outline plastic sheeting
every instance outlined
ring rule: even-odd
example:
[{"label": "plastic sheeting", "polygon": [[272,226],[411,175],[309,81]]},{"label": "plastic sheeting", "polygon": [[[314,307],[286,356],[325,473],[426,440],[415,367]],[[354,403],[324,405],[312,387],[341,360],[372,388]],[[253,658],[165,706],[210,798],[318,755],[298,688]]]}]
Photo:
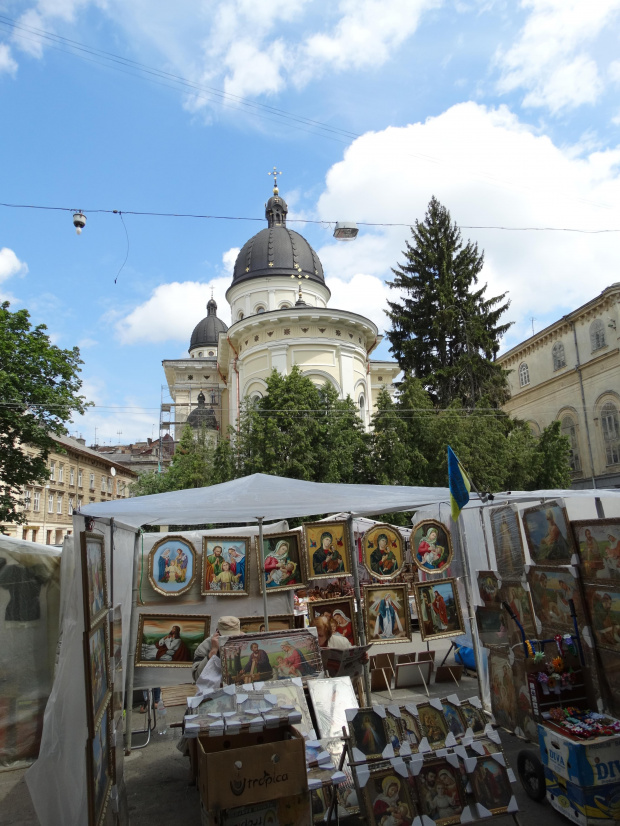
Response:
[{"label": "plastic sheeting", "polygon": [[44,709],[51,689],[58,641],[60,590],[60,550],[26,541],[0,536],[0,543],[0,686],[0,768],[12,768],[29,763],[38,756]]}]

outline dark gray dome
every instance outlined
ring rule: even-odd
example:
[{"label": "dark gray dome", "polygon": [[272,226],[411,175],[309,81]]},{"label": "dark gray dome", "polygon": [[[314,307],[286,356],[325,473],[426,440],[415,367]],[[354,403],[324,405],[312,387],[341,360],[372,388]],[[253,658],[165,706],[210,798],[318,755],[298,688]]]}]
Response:
[{"label": "dark gray dome", "polygon": [[217,420],[213,409],[205,406],[205,397],[201,390],[197,398],[198,405],[190,413],[186,422],[193,428],[199,428],[204,427],[210,429],[218,429]]},{"label": "dark gray dome", "polygon": [[219,333],[228,331],[227,325],[216,316],[217,304],[213,299],[210,299],[207,305],[208,315],[196,325],[191,337],[189,349],[190,353],[194,348],[201,347],[213,347],[217,346]]}]

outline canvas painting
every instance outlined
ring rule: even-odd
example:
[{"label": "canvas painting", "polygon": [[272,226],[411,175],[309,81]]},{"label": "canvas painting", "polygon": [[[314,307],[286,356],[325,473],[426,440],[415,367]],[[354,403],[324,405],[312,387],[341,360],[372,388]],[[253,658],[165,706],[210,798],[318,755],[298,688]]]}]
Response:
[{"label": "canvas painting", "polygon": [[192,663],[194,653],[199,644],[209,635],[210,617],[205,615],[183,614],[140,614],[139,622],[135,664],[141,666],[189,667]]},{"label": "canvas painting", "polygon": [[322,616],[328,619],[331,625],[333,634],[338,634],[345,637],[352,645],[357,645],[357,641],[358,637],[355,619],[354,604],[353,598],[348,597],[331,600],[320,600],[308,603],[309,617],[310,624],[318,617]]},{"label": "canvas painting", "polygon": [[284,679],[296,677],[320,676],[323,672],[323,665],[316,635],[308,629],[257,633],[221,639],[221,659],[224,684],[242,684],[260,681]]},{"label": "canvas painting", "polygon": [[411,535],[412,555],[414,560],[419,568],[431,574],[441,573],[451,564],[453,552],[449,530],[441,522],[434,520],[424,520],[416,525],[413,529]]},{"label": "canvas painting", "polygon": [[111,749],[111,708],[107,706],[93,737],[87,741],[86,753],[89,826],[100,826],[104,823],[112,782]]},{"label": "canvas painting", "polygon": [[585,581],[620,583],[620,519],[603,519],[597,520],[572,522],[571,525],[581,560],[582,576]]},{"label": "canvas painting", "polygon": [[293,708],[301,713],[302,718],[301,723],[295,724],[295,727],[304,738],[315,739],[316,734],[303,687],[299,680],[287,679],[266,682],[262,685],[262,689],[277,697],[277,704],[279,708]]},{"label": "canvas painting", "polygon": [[539,565],[568,565],[576,551],[565,508],[556,501],[551,501],[522,511],[522,517],[530,555],[534,564]]},{"label": "canvas painting", "polygon": [[[268,619],[269,623],[269,631],[284,630],[294,628],[295,618],[293,614],[283,614],[281,615],[269,615]],[[241,630],[243,633],[262,632],[266,631],[264,617],[260,616],[258,617],[240,617]]]},{"label": "canvas painting", "polygon": [[607,649],[600,649],[598,653],[601,661],[603,677],[607,687],[610,703],[610,710],[617,718],[620,714],[620,655]]},{"label": "canvas painting", "polygon": [[513,794],[506,768],[496,761],[492,756],[481,756],[477,761],[476,765],[470,777],[472,789],[476,802],[482,805],[494,815],[505,813]]},{"label": "canvas painting", "polygon": [[87,630],[92,629],[106,613],[108,608],[108,601],[104,543],[103,535],[97,533],[81,532],[81,539],[82,578],[83,582],[85,625]]},{"label": "canvas painting", "polygon": [[502,609],[478,607],[476,609],[476,621],[479,637],[482,645],[487,647],[497,645],[502,645],[509,642],[509,631],[507,625],[507,615]]},{"label": "canvas painting", "polygon": [[411,641],[411,627],[407,586],[403,584],[382,585],[364,586],[363,590],[364,608],[363,606],[367,643],[407,642]]},{"label": "canvas painting", "polygon": [[246,563],[248,555],[249,541],[247,537],[210,537],[203,537],[201,593],[205,594],[228,596],[247,596],[249,592],[249,567]]},{"label": "canvas painting", "polygon": [[366,803],[366,809],[371,826],[408,826],[418,814],[408,781],[390,767],[389,768],[371,772],[370,777],[363,791]]},{"label": "canvas painting", "polygon": [[111,686],[109,671],[109,625],[105,616],[90,633],[84,635],[85,641],[85,668],[87,700],[87,715],[89,730],[92,736],[103,714],[110,696]]},{"label": "canvas painting", "polygon": [[367,758],[380,758],[388,742],[385,730],[383,718],[371,708],[360,708],[355,716],[348,722],[352,745],[356,748]]},{"label": "canvas painting", "polygon": [[501,609],[500,584],[497,575],[492,571],[478,571],[477,580],[479,594],[482,605],[486,608]]},{"label": "canvas painting", "polygon": [[543,636],[552,637],[557,633],[574,633],[574,624],[571,617],[569,599],[573,600],[578,620],[579,627],[582,627],[584,616],[582,603],[578,590],[578,584],[567,568],[557,568],[531,569],[528,573],[528,579],[534,611],[543,626]]},{"label": "canvas painting", "polygon": [[210,714],[215,713],[233,712],[237,710],[237,699],[236,694],[231,694],[221,688],[205,696],[197,707],[193,709],[193,713],[201,717],[205,717]]},{"label": "canvas painting", "polygon": [[189,591],[196,578],[196,552],[193,544],[183,537],[179,536],[167,536],[166,538],[156,542],[149,553],[148,562],[148,575],[150,583],[156,592],[165,596],[179,596]]},{"label": "canvas painting", "polygon": [[594,636],[599,647],[611,650],[620,653],[620,589],[616,588],[585,584],[584,590]]},{"label": "canvas painting", "polygon": [[458,706],[446,699],[442,700],[444,716],[448,730],[457,738],[465,734],[466,728],[460,715]]},{"label": "canvas painting", "polygon": [[[264,586],[271,593],[298,588],[303,584],[304,578],[302,564],[302,555],[300,547],[301,537],[297,531],[280,534],[274,534],[263,537],[264,570],[261,579],[261,594]],[[255,537],[256,547],[258,548],[258,537]]]},{"label": "canvas painting", "polygon": [[497,724],[511,731],[515,729],[517,721],[516,695],[512,670],[509,660],[509,648],[503,649],[492,649],[489,655],[489,675],[492,710]]},{"label": "canvas painting", "polygon": [[526,666],[526,661],[516,656],[512,666],[513,680],[515,689],[517,716],[517,724],[525,736],[533,742],[538,742],[538,727],[533,715],[529,686],[527,681]]},{"label": "canvas painting", "polygon": [[489,511],[497,569],[502,578],[514,580],[520,578],[523,572],[525,558],[519,519],[517,514],[509,505],[497,508],[493,508]]},{"label": "canvas painting", "polygon": [[450,824],[459,823],[465,806],[465,794],[459,769],[453,767],[446,759],[442,758],[426,762],[415,779],[420,802],[421,814],[425,815],[435,821],[436,826],[446,826]]},{"label": "canvas painting", "polygon": [[474,735],[482,734],[485,730],[487,721],[483,711],[475,706],[470,701],[463,701],[457,709],[463,721],[465,729],[471,729]]},{"label": "canvas painting", "polygon": [[342,728],[347,726],[347,722],[345,713],[346,709],[357,708],[358,703],[350,677],[336,677],[338,678],[314,679],[308,682],[308,688],[315,714],[319,737],[324,738],[329,738],[342,736]]},{"label": "canvas painting", "polygon": [[417,705],[419,725],[422,735],[426,737],[431,747],[435,750],[443,746],[448,732],[448,727],[443,712],[428,703],[421,703]]},{"label": "canvas painting", "polygon": [[401,724],[403,732],[411,748],[411,752],[417,752],[419,744],[422,736],[417,718],[404,706],[400,706],[399,709],[401,716]]},{"label": "canvas painting", "polygon": [[408,742],[408,737],[404,730],[400,717],[394,716],[390,711],[386,709],[386,715],[384,719],[384,726],[388,743],[392,746],[396,755],[398,755],[403,742]]},{"label": "canvas painting", "polygon": [[[500,591],[500,596],[502,603],[506,603],[523,628],[527,639],[534,639],[537,635],[530,592],[526,590],[520,582],[504,582]],[[517,644],[523,640],[517,625],[508,612],[503,608],[504,622],[508,629],[509,641],[513,644]]]},{"label": "canvas painting", "polygon": [[344,521],[335,521],[333,522],[307,523],[303,525],[308,576],[309,579],[315,579],[351,575],[351,565],[349,547],[348,524]]},{"label": "canvas painting", "polygon": [[402,536],[398,530],[387,524],[380,524],[374,526],[363,535],[362,542],[362,553],[365,566],[374,579],[390,579],[396,576],[402,570],[404,559],[404,548]]},{"label": "canvas painting", "polygon": [[414,587],[416,597],[422,640],[434,639],[465,634],[456,581],[452,578],[434,582],[416,583]]}]

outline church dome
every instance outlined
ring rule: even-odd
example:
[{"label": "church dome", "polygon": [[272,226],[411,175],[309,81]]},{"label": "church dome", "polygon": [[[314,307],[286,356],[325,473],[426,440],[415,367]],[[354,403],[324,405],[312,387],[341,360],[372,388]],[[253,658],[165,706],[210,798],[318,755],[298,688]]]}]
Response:
[{"label": "church dome", "polygon": [[205,396],[201,390],[197,398],[197,406],[190,413],[186,422],[193,428],[199,428],[204,427],[208,429],[218,429],[217,419],[214,411],[211,407],[207,407],[205,403]]},{"label": "church dome", "polygon": [[212,297],[207,304],[207,316],[200,321],[195,327],[191,337],[189,349],[190,352],[196,348],[201,347],[217,347],[219,334],[228,330],[227,325],[220,319],[216,315],[217,309],[217,305]]}]

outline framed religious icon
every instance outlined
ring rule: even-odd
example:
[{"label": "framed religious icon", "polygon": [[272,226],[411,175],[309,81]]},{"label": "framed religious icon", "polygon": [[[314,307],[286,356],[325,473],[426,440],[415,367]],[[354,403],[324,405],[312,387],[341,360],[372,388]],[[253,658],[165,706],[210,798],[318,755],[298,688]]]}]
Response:
[{"label": "framed religious icon", "polygon": [[413,529],[411,535],[412,556],[418,567],[429,574],[435,574],[443,572],[451,563],[453,554],[450,532],[441,522],[434,520],[424,520],[416,525]]},{"label": "framed religious icon", "polygon": [[414,820],[418,813],[411,791],[408,778],[403,777],[390,766],[376,771],[372,771],[363,791],[367,816],[370,826],[384,826],[391,824],[402,826],[409,824]]},{"label": "framed religious icon", "polygon": [[204,536],[203,540],[202,561],[201,595],[231,596],[249,596],[249,579],[250,565],[246,564],[249,548],[249,539],[245,537],[224,537]]},{"label": "framed religious icon", "polygon": [[423,737],[427,738],[429,744],[433,750],[443,747],[449,729],[443,712],[427,702],[417,704],[419,726]]},{"label": "framed religious icon", "polygon": [[104,541],[103,535],[98,533],[81,532],[81,553],[85,624],[86,631],[92,629],[108,611],[108,599]]},{"label": "framed religious icon", "polygon": [[111,692],[111,682],[109,670],[109,625],[107,617],[103,617],[93,630],[84,634],[85,683],[87,696],[87,718],[89,734],[93,736],[110,698]]},{"label": "framed religious icon", "polygon": [[[299,532],[292,531],[287,533],[264,535],[263,540],[264,570],[260,578],[261,594],[266,587],[268,593],[284,591],[299,588],[303,583],[304,579],[302,563],[301,536]],[[259,539],[256,535],[255,540],[257,551]],[[260,571],[260,558],[257,565]]]},{"label": "framed religious icon", "polygon": [[292,629],[294,630],[254,633],[231,637],[223,637],[220,642],[220,654],[223,683],[242,685],[261,681],[285,679],[296,677],[321,676],[323,672],[322,660],[315,629]]},{"label": "framed religious icon", "polygon": [[576,579],[571,573],[569,568],[559,567],[555,568],[531,568],[527,575],[533,607],[536,615],[542,624],[543,628],[543,638],[554,637],[556,633],[574,633],[574,624],[571,616],[569,600],[573,599],[579,627],[582,628],[585,618],[583,606]]},{"label": "framed religious icon", "polygon": [[399,707],[401,724],[404,737],[409,744],[412,752],[418,752],[419,743],[422,738],[420,727],[418,719],[409,709],[406,705]]},{"label": "framed religious icon", "polygon": [[491,700],[492,711],[497,724],[513,732],[518,724],[517,718],[516,695],[512,669],[509,658],[510,654],[509,646],[491,649],[488,657]]},{"label": "framed religious icon", "polygon": [[322,616],[328,619],[332,628],[332,633],[343,636],[354,646],[358,644],[358,637],[355,616],[353,597],[343,597],[338,599],[328,600],[319,600],[308,603],[309,619],[310,625],[318,617]]},{"label": "framed religious icon", "polygon": [[351,738],[351,745],[359,751],[367,758],[373,759],[380,758],[384,750],[388,744],[388,740],[384,724],[384,719],[371,707],[358,709],[354,715],[349,718],[348,725]]},{"label": "framed religious icon", "polygon": [[459,713],[459,706],[447,699],[443,699],[441,702],[446,723],[448,730],[456,737],[460,737],[465,734],[466,729],[461,716]]},{"label": "framed religious icon", "polygon": [[497,569],[502,578],[515,579],[520,578],[523,572],[525,559],[520,523],[516,512],[510,505],[489,509],[489,515],[493,539]]},{"label": "framed religious icon", "polygon": [[141,613],[139,617],[138,633],[136,647],[135,666],[191,667],[195,650],[202,641],[209,635],[210,625],[210,617],[205,615],[183,614],[149,614]]},{"label": "framed religious icon", "polygon": [[365,566],[370,574],[374,579],[387,580],[397,576],[403,568],[404,556],[404,544],[400,532],[395,528],[387,524],[379,524],[374,526],[362,536],[362,556]]},{"label": "framed religious icon", "polygon": [[[295,627],[295,618],[294,614],[280,614],[278,615],[269,615],[269,631],[292,629]],[[241,631],[244,633],[261,632],[265,632],[265,624],[263,616],[254,616],[250,617],[240,617]]]},{"label": "framed religious icon", "polygon": [[112,731],[111,724],[112,714],[111,705],[109,702],[105,707],[101,718],[92,738],[87,741],[86,752],[88,815],[88,826],[101,826],[104,822],[112,784],[112,768],[111,749]]},{"label": "framed religious icon", "polygon": [[367,642],[375,644],[401,642],[411,642],[411,625],[407,586],[403,584],[378,584],[363,587],[363,613]]},{"label": "framed religious icon", "polygon": [[508,620],[505,610],[500,609],[481,607],[476,607],[476,622],[481,643],[486,647],[506,644],[510,638],[508,625],[511,620]]},{"label": "framed religious icon", "polygon": [[513,680],[515,688],[517,716],[517,724],[526,738],[533,742],[538,742],[538,725],[534,718],[526,669],[526,660],[516,655],[512,666]]},{"label": "framed religious icon", "polygon": [[425,762],[420,771],[414,778],[420,805],[420,814],[425,815],[435,822],[436,826],[447,826],[459,823],[466,804],[465,791],[459,768],[455,768],[445,757]]},{"label": "framed religious icon", "polygon": [[387,708],[385,710],[384,726],[388,743],[394,750],[394,752],[398,757],[401,746],[404,742],[408,742],[408,737],[404,730],[401,719],[400,714],[396,715]]},{"label": "framed religious icon", "polygon": [[582,578],[586,581],[595,582],[608,582],[620,584],[620,519],[603,519],[599,520],[573,521],[571,525],[581,561]]},{"label": "framed religious icon", "polygon": [[477,580],[479,595],[483,606],[486,608],[501,610],[500,583],[497,574],[492,571],[486,571],[480,570],[477,575]]},{"label": "framed religious icon", "polygon": [[524,510],[521,514],[531,558],[534,564],[544,566],[568,565],[576,551],[565,508],[556,501],[550,501]]},{"label": "framed religious icon", "polygon": [[346,521],[335,521],[333,522],[307,523],[303,526],[308,575],[308,579],[331,578],[351,575],[351,566],[349,544],[348,526]]},{"label": "framed religious icon", "polygon": [[508,606],[524,630],[527,639],[536,638],[537,634],[530,592],[524,588],[521,582],[503,582],[500,592],[504,622],[508,630],[508,640],[514,645],[522,642],[522,637],[518,626],[504,607],[504,603]]},{"label": "framed religious icon", "polygon": [[483,734],[486,728],[487,722],[485,715],[481,708],[474,705],[469,701],[462,701],[458,707],[458,711],[464,724],[465,730],[470,729],[474,735],[478,735]]},{"label": "framed religious icon", "polygon": [[148,575],[151,585],[156,592],[164,596],[179,596],[188,592],[196,580],[197,570],[197,557],[195,549],[192,543],[184,537],[172,535],[160,540],[154,544],[149,553],[148,560]]},{"label": "framed religious icon", "polygon": [[415,583],[414,588],[418,609],[418,615],[422,640],[436,639],[444,637],[460,635],[465,633],[461,611],[456,580],[452,578],[433,582]]},{"label": "framed religious icon", "polygon": [[620,586],[611,587],[600,585],[584,584],[584,591],[593,633],[599,648],[603,648],[620,653]]},{"label": "framed religious icon", "polygon": [[506,812],[513,794],[506,767],[499,762],[492,756],[482,756],[477,759],[476,764],[470,775],[471,788],[476,802],[488,810],[493,815],[499,815]]}]

